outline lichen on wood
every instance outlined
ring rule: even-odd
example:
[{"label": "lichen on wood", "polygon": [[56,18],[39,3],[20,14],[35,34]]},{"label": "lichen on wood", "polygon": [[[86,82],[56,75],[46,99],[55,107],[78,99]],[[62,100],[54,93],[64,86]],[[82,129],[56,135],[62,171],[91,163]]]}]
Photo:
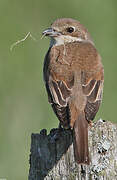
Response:
[{"label": "lichen on wood", "polygon": [[31,150],[30,161],[29,180],[116,180],[117,178],[117,125],[107,121],[100,120],[92,124],[92,127],[89,127],[89,146],[90,156],[91,162],[89,166],[85,165],[77,165],[74,160],[74,156],[72,140],[72,130],[64,130],[60,131],[60,133],[58,129],[52,129],[48,136],[46,130],[42,130],[39,134],[32,134],[31,139]]}]

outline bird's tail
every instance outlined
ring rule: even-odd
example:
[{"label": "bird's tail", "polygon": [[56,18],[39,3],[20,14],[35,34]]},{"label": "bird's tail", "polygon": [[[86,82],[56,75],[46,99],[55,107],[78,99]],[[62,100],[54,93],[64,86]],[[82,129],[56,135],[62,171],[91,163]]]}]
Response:
[{"label": "bird's tail", "polygon": [[75,161],[79,164],[89,164],[89,157],[88,142],[88,123],[86,119],[85,118],[85,117],[84,113],[80,113],[77,120],[75,122],[73,129],[73,139],[74,151]]}]

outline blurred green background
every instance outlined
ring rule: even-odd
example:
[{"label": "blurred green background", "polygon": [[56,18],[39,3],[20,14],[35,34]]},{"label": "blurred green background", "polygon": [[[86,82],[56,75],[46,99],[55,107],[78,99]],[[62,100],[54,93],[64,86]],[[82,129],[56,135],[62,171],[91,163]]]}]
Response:
[{"label": "blurred green background", "polygon": [[[30,139],[31,133],[38,133],[42,128],[46,128],[49,130],[54,127],[57,127],[58,121],[47,101],[47,97],[43,81],[42,69],[44,57],[49,45],[49,40],[45,38],[42,40],[40,39],[42,31],[46,28],[57,18],[66,17],[70,17],[78,20],[87,27],[93,38],[97,48],[102,57],[105,71],[105,75],[104,94],[103,103],[95,119],[101,118],[112,121],[117,122],[116,116],[117,102],[117,54],[117,0],[75,0],[71,1],[67,0],[11,0],[0,0],[0,178],[5,178],[8,180],[26,180],[28,176],[29,167]],[[12,52],[10,52],[10,48],[11,44],[24,37],[30,31],[38,41],[38,43],[28,38],[25,42],[21,43],[14,48]]]}]

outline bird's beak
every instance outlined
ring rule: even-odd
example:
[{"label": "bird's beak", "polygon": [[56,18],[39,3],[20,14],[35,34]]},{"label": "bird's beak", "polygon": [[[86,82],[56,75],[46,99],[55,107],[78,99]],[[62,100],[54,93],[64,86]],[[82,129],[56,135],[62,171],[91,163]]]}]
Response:
[{"label": "bird's beak", "polygon": [[56,30],[52,28],[47,28],[49,29],[44,30],[42,34],[42,37],[47,36],[52,37],[56,37],[62,34]]}]

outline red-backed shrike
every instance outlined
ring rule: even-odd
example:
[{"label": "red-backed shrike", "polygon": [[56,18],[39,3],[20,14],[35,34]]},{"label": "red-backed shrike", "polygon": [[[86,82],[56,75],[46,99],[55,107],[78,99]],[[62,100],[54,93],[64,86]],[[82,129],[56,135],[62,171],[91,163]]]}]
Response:
[{"label": "red-backed shrike", "polygon": [[97,51],[88,31],[82,24],[76,20],[68,18],[61,18],[63,19],[58,19],[52,24],[50,28],[46,29],[43,33],[44,36],[48,36],[51,38],[50,45],[49,49],[45,57],[44,66],[44,75],[45,85],[47,90],[48,96],[49,101],[62,126],[65,128],[69,128],[69,127],[73,129],[73,139],[75,159],[77,163],[82,164],[89,164],[88,137],[88,123],[93,120],[99,108],[102,98],[103,87],[104,77],[104,73],[103,66],[101,62],[101,57]]}]

